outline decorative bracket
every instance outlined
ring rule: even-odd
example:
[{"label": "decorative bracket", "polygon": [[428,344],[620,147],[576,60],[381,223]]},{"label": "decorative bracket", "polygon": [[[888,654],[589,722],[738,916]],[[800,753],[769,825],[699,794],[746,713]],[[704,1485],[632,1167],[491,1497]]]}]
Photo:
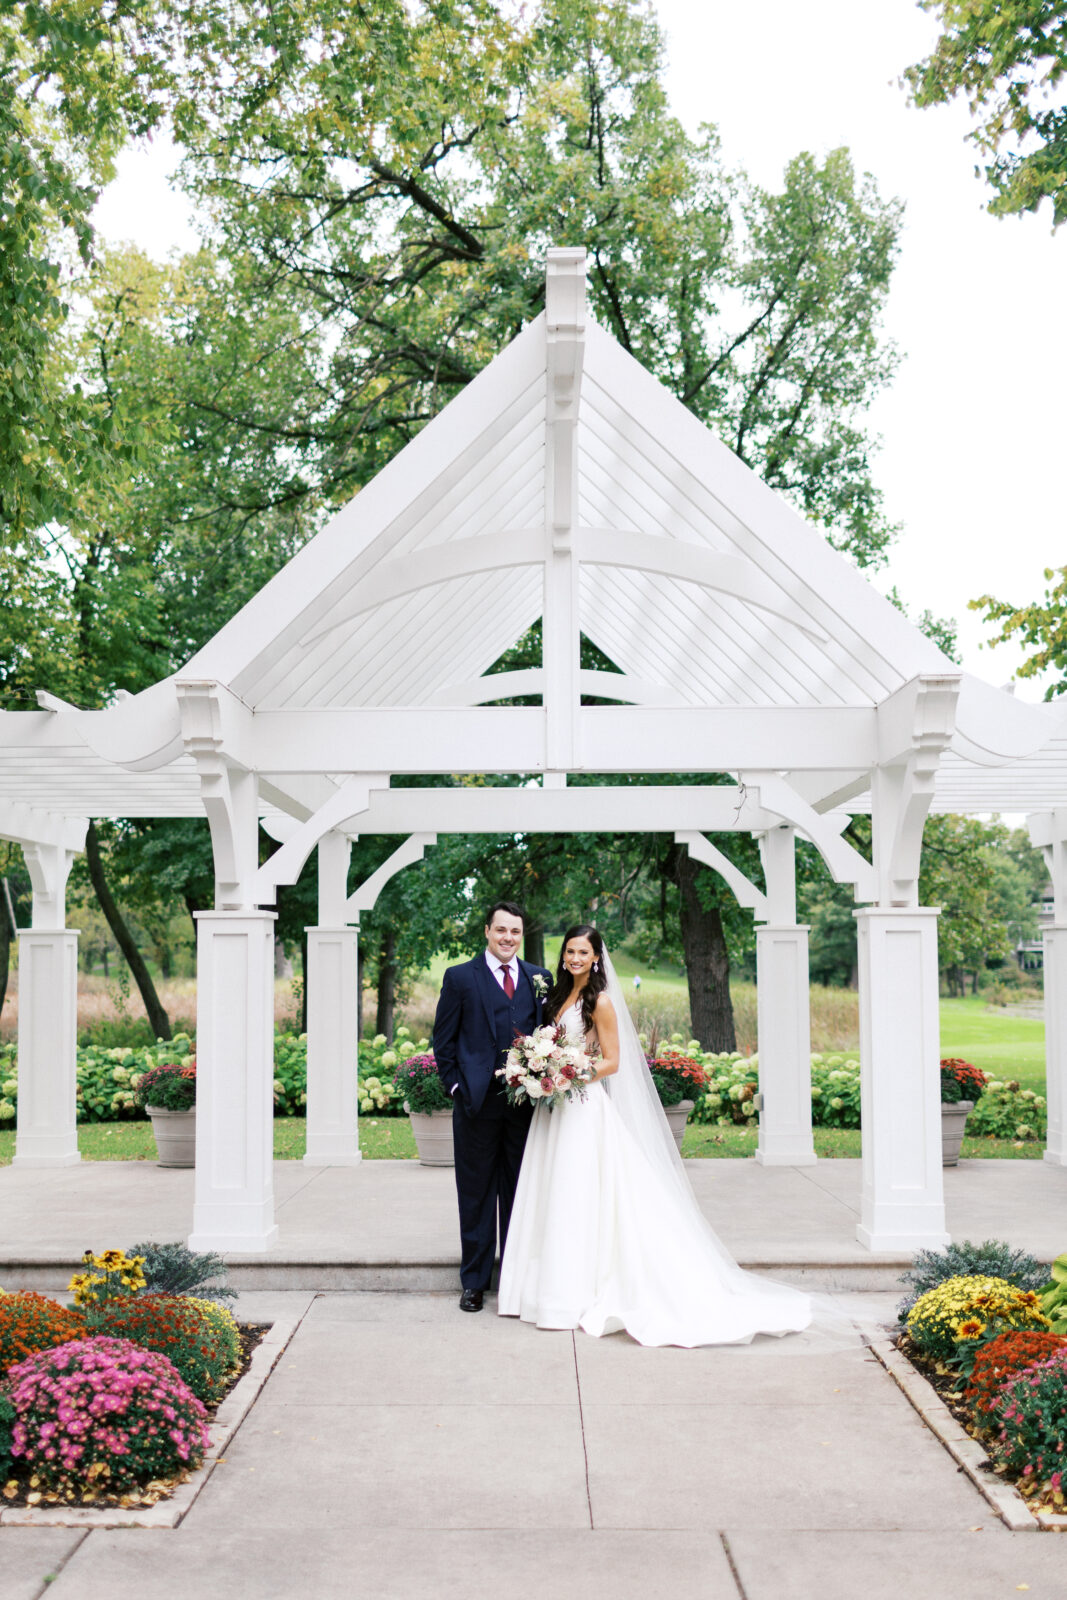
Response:
[{"label": "decorative bracket", "polygon": [[819,814],[807,803],[790,783],[774,772],[746,772],[739,775],[745,787],[758,793],[758,804],[762,809],[776,814],[792,825],[817,848],[836,882],[852,884],[856,901],[873,901],[878,898],[874,868],[840,835],[847,818],[837,813]]},{"label": "decorative bracket", "polygon": [[1048,811],[1031,814],[1027,819],[1031,843],[1042,851],[1052,882],[1054,894],[1053,921],[1055,925],[1067,925],[1067,807],[1059,807]]},{"label": "decorative bracket", "polygon": [[961,675],[923,675],[917,676],[878,707],[880,763],[871,773],[874,861],[879,905],[917,906],[923,829],[933,796],[940,759],[953,738]]},{"label": "decorative bracket", "polygon": [[358,925],[361,913],[372,909],[385,885],[404,868],[422,859],[426,849],[437,843],[437,833],[422,832],[410,835],[347,900],[345,911],[345,921]]},{"label": "decorative bracket", "polygon": [[59,930],[65,926],[65,894],[68,877],[76,855],[83,850],[89,820],[84,817],[70,817],[40,810],[23,802],[0,801],[0,837],[20,844],[30,877],[33,898],[32,924],[35,929]]},{"label": "decorative bracket", "polygon": [[741,905],[752,910],[759,921],[770,921],[770,908],[768,898],[715,846],[700,831],[675,831],[675,843],[686,845],[690,856],[718,873],[728,885]]},{"label": "decorative bracket", "polygon": [[366,810],[369,803],[371,787],[388,788],[388,774],[366,774],[349,777],[334,794],[303,822],[296,827],[285,841],[257,871],[254,883],[255,904],[266,905],[275,903],[278,886],[295,883],[313,849],[330,832]]},{"label": "decorative bracket", "polygon": [[229,700],[234,699],[224,687],[209,680],[180,682],[176,684],[184,750],[195,759],[202,799],[210,828],[215,872],[215,903],[218,910],[243,909],[257,904],[252,894],[258,855],[258,789],[256,776],[228,754],[225,727]]}]

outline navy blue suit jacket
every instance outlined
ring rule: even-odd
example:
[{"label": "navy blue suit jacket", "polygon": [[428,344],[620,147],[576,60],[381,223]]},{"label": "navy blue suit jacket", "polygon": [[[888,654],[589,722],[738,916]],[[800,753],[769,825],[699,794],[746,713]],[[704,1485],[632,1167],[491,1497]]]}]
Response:
[{"label": "navy blue suit jacket", "polygon": [[[500,1065],[495,1016],[501,988],[482,952],[471,961],[446,969],[434,1023],[432,1045],[438,1072],[447,1093],[451,1096],[456,1085],[467,1109],[477,1114],[493,1082],[495,1072]],[[532,979],[538,974],[545,979],[545,993],[553,981],[548,971],[519,959],[519,984],[530,983],[534,998],[535,1027],[542,1021],[542,999],[533,988]]]}]

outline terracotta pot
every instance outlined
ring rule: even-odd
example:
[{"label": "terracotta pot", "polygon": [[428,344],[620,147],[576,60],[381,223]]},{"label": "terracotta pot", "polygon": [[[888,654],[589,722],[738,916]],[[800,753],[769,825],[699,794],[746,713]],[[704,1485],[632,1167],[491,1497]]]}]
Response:
[{"label": "terracotta pot", "polygon": [[967,1115],[973,1110],[974,1102],[962,1101],[955,1103],[942,1103],[942,1140],[943,1166],[954,1166],[958,1164]]},{"label": "terracotta pot", "polygon": [[663,1109],[680,1153],[688,1116],[694,1107],[695,1102],[689,1099],[684,1099],[672,1106],[666,1106]]},{"label": "terracotta pot", "polygon": [[158,1159],[157,1164],[162,1167],[195,1167],[196,1115],[195,1106],[185,1110],[175,1110],[149,1106],[145,1107],[151,1120],[157,1145]]},{"label": "terracotta pot", "polygon": [[417,1147],[420,1164],[431,1166],[454,1166],[454,1154],[451,1109],[442,1109],[427,1113],[410,1113],[410,1120]]}]

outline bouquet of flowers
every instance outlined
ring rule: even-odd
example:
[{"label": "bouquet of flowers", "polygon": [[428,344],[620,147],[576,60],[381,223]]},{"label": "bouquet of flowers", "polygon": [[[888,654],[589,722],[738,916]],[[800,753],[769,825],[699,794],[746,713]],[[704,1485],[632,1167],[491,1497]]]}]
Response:
[{"label": "bouquet of flowers", "polygon": [[536,1028],[531,1035],[517,1035],[503,1067],[495,1075],[502,1077],[509,1102],[514,1105],[544,1101],[550,1109],[572,1098],[584,1099],[587,1085],[594,1071],[590,1057],[580,1046],[568,1044],[566,1029],[561,1023],[549,1023]]}]

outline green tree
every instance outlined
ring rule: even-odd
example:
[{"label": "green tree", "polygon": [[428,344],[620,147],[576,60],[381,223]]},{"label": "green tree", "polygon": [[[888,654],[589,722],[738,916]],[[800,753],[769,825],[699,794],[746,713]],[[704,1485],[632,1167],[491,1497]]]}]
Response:
[{"label": "green tree", "polygon": [[999,624],[999,631],[989,643],[994,645],[1014,639],[1032,651],[1017,670],[1018,678],[1032,678],[1048,672],[1058,674],[1045,686],[1044,699],[1050,700],[1067,691],[1067,567],[1045,569],[1046,589],[1041,600],[1019,606],[985,594],[969,602],[969,609],[984,612],[987,621]]},{"label": "green tree", "polygon": [[1037,210],[1045,198],[1051,202],[1054,227],[1067,219],[1067,112],[1059,87],[1067,67],[1067,5],[1061,0],[919,0],[923,8],[937,15],[943,29],[930,56],[908,69],[905,75],[917,106],[943,105],[963,93],[977,122],[969,136],[982,155],[989,158],[984,174],[995,193],[989,209],[999,216]]}]

